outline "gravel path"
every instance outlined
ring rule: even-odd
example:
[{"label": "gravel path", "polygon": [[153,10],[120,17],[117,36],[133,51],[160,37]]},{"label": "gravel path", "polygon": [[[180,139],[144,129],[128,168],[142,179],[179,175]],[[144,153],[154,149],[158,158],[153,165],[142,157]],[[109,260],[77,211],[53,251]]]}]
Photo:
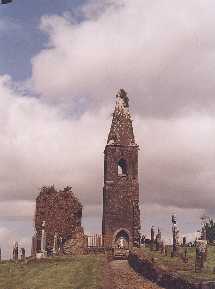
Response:
[{"label": "gravel path", "polygon": [[145,279],[136,273],[129,265],[127,261],[128,260],[114,260],[109,263],[108,266],[106,274],[105,283],[105,289],[160,289],[162,288],[153,283]]}]

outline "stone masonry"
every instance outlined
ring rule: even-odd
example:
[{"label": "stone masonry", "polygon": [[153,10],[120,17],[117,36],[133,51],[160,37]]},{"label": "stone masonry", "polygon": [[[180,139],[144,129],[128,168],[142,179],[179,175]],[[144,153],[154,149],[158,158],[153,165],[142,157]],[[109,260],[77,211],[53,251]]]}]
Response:
[{"label": "stone masonry", "polygon": [[78,199],[74,195],[69,186],[62,191],[56,191],[53,185],[49,187],[43,187],[41,190],[39,195],[36,199],[35,225],[37,244],[35,248],[37,252],[41,250],[39,247],[42,231],[42,224],[45,220],[46,242],[46,248],[53,248],[54,242],[54,238],[55,232],[65,242],[70,239],[77,235],[77,233],[83,234],[83,229],[81,225],[82,211],[82,206]]},{"label": "stone masonry", "polygon": [[131,117],[129,111],[129,100],[125,91],[122,88],[116,96],[116,104],[113,116],[112,123],[104,153],[104,177],[103,200],[103,214],[102,231],[104,240],[107,240],[113,244],[117,242],[117,238],[123,238],[129,241],[129,246],[138,245],[140,236],[139,232],[140,228],[139,194],[138,171],[138,152],[139,148],[135,141],[133,130]]}]

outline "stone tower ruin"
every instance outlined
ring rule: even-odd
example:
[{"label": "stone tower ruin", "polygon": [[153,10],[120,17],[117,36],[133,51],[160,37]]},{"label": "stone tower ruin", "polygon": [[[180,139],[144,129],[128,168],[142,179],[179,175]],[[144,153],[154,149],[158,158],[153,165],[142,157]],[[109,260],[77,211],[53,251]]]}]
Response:
[{"label": "stone tower ruin", "polygon": [[139,232],[140,228],[139,193],[138,172],[138,153],[139,147],[135,142],[131,117],[129,111],[129,100],[125,91],[121,89],[116,96],[116,104],[113,116],[112,123],[104,153],[104,177],[103,200],[103,211],[102,230],[104,242],[109,243],[109,245],[114,246],[120,239],[126,241],[129,247],[138,246],[140,236]]},{"label": "stone tower ruin", "polygon": [[[35,231],[36,235],[33,237],[36,239],[34,247],[34,251],[39,252],[41,248],[42,225],[45,220],[46,244],[46,248],[53,248],[54,244],[54,237],[56,233],[60,239],[61,237],[63,244],[68,247],[71,242],[72,245],[72,240],[84,235],[84,232],[81,224],[82,214],[82,205],[72,191],[70,186],[58,192],[53,185],[48,187],[42,187],[40,192],[36,200],[36,207],[34,221]],[[81,241],[79,239],[79,244]],[[67,251],[69,251],[67,247]]]}]

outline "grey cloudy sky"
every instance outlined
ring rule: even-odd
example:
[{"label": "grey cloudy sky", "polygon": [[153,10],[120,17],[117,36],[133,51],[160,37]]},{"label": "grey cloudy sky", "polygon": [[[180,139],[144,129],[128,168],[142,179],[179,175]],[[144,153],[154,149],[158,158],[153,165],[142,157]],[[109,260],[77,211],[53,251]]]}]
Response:
[{"label": "grey cloudy sky", "polygon": [[207,0],[173,1],[126,0],[116,1],[112,0],[70,1],[36,1],[18,0],[13,4],[0,9],[0,124],[0,157],[1,161],[0,176],[0,242],[5,246],[5,239],[10,241],[16,238],[28,246],[32,229],[32,216],[34,212],[34,199],[42,185],[55,183],[58,188],[70,183],[84,205],[84,224],[86,231],[100,232],[103,177],[103,152],[109,128],[117,89],[122,87],[127,90],[130,98],[130,107],[134,121],[136,140],[140,147],[140,165],[139,169],[143,231],[147,232],[152,224],[160,226],[165,234],[170,234],[170,213],[177,212],[182,233],[193,235],[200,223],[199,217],[204,213],[214,216],[215,198],[214,160],[215,154],[214,114],[215,106],[214,94],[215,56],[214,16],[215,2]]}]

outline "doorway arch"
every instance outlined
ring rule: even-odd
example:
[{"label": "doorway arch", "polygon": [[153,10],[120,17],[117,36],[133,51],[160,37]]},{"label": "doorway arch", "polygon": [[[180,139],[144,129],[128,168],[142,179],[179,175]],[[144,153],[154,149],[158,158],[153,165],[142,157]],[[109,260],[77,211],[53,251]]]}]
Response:
[{"label": "doorway arch", "polygon": [[130,233],[127,229],[123,228],[119,228],[114,234],[113,237],[112,246],[115,248],[119,248],[130,249],[132,242]]}]

